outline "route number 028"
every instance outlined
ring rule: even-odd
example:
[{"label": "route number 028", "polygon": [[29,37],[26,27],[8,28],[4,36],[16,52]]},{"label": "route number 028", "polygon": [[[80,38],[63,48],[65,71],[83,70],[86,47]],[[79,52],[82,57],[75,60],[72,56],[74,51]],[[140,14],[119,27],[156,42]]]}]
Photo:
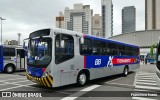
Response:
[{"label": "route number 028", "polygon": [[95,59],[95,65],[101,65],[101,59]]}]

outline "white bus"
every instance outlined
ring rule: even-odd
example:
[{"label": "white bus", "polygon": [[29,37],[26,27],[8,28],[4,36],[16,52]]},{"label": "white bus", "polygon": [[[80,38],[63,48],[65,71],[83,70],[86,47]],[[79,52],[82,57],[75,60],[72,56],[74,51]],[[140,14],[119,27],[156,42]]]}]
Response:
[{"label": "white bus", "polygon": [[[45,29],[39,30],[34,32],[30,34],[29,39],[28,47],[27,70],[27,79],[47,87],[57,87],[70,84],[76,83],[80,86],[84,86],[89,80],[95,79],[112,75],[119,74],[123,74],[126,76],[128,72],[133,71],[140,67],[139,47],[134,45],[119,42],[111,40],[108,40],[104,38],[100,38],[85,34],[67,30],[63,29]],[[43,54],[38,54],[38,47],[43,47]]]},{"label": "white bus", "polygon": [[12,73],[18,70],[25,70],[26,68],[26,53],[22,46],[10,45],[1,45],[0,48],[0,72]]}]

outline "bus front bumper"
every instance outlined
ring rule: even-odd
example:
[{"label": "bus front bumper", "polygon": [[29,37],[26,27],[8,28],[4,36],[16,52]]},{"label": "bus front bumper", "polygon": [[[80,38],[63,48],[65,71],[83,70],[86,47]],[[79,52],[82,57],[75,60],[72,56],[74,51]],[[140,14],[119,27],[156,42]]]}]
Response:
[{"label": "bus front bumper", "polygon": [[30,80],[31,81],[39,84],[46,87],[52,87],[53,79],[54,78],[50,75],[46,76],[48,77],[39,78],[32,76],[31,75],[27,73],[27,75],[26,75],[28,80]]}]

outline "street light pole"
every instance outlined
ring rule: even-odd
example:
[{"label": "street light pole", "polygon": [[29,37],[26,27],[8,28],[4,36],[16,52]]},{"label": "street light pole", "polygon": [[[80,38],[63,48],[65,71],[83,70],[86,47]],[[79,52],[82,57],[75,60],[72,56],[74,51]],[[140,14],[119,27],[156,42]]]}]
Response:
[{"label": "street light pole", "polygon": [[2,21],[5,20],[7,19],[5,19],[1,17],[0,16],[1,24],[1,46],[2,44]]}]

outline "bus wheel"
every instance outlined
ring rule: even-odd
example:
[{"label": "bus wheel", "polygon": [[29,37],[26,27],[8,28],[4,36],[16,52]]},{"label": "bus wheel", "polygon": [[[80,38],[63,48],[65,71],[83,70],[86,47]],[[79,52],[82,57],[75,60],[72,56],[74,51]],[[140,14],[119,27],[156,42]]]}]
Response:
[{"label": "bus wheel", "polygon": [[77,85],[80,86],[85,86],[87,82],[87,77],[86,73],[82,72],[81,71],[78,75],[77,80]]},{"label": "bus wheel", "polygon": [[14,66],[10,64],[8,65],[6,65],[5,70],[6,73],[13,73],[14,71]]},{"label": "bus wheel", "polygon": [[128,67],[125,67],[123,73],[124,76],[127,76],[129,71]]}]

